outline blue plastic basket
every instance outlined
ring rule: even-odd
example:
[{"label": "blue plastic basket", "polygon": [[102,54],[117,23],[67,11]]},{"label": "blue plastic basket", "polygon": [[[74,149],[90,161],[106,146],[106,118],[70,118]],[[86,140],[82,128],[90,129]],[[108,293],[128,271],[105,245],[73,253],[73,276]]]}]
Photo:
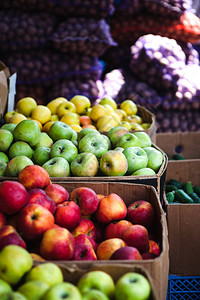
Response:
[{"label": "blue plastic basket", "polygon": [[168,279],[168,283],[167,300],[191,300],[189,299],[196,300],[200,300],[200,276],[188,276],[190,277],[183,276],[169,275]]}]

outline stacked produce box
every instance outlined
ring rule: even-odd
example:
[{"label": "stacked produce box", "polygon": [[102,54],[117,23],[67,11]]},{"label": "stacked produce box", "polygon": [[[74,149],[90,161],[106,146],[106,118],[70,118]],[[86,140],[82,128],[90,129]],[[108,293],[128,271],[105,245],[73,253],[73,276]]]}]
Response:
[{"label": "stacked produce box", "polygon": [[200,100],[199,95],[199,82],[200,78],[199,55],[194,45],[198,43],[200,38],[200,21],[192,7],[192,1],[142,1],[121,1],[117,2],[115,12],[110,21],[111,27],[111,32],[114,39],[118,44],[117,53],[114,48],[110,48],[103,56],[107,66],[107,71],[105,75],[104,85],[105,91],[119,101],[121,97],[130,98],[152,110],[156,115],[157,120],[158,132],[175,131],[195,131],[200,129],[198,114]]},{"label": "stacked produce box", "polygon": [[89,96],[91,100],[95,100],[98,96],[101,90],[98,81],[101,77],[103,68],[98,58],[110,46],[115,44],[111,37],[109,29],[109,25],[105,22],[104,18],[112,12],[113,6],[113,0],[106,0],[102,2],[97,1],[92,4],[79,1],[26,1],[10,1],[1,1],[0,8],[0,36],[2,44],[0,52],[1,58],[10,69],[11,73],[17,72],[17,89],[16,100],[28,95],[36,98],[38,102],[47,103],[57,95],[69,98],[78,93]]}]

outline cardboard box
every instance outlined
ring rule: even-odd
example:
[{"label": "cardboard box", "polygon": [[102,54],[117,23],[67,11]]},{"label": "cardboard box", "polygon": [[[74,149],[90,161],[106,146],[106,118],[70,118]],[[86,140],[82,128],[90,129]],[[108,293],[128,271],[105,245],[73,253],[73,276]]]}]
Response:
[{"label": "cardboard box", "polygon": [[[168,277],[169,267],[168,244],[167,229],[166,220],[166,216],[161,206],[158,195],[154,187],[147,185],[141,185],[130,183],[102,182],[82,182],[73,181],[69,182],[58,182],[67,189],[70,194],[73,189],[82,186],[86,186],[93,189],[97,193],[105,195],[112,193],[117,193],[125,202],[127,206],[136,200],[141,199],[149,201],[153,206],[156,212],[156,218],[155,235],[157,236],[161,250],[161,254],[157,258],[153,259],[137,261],[112,261],[95,261],[95,265],[99,267],[106,262],[108,265],[108,271],[115,267],[116,263],[121,263],[124,265],[128,265],[133,268],[137,265],[142,267],[149,273],[152,278],[156,291],[158,295],[158,299],[162,300],[166,300]],[[94,261],[60,261],[59,263],[72,270],[76,268],[83,270],[92,268],[94,264]]]},{"label": "cardboard box", "polygon": [[[163,196],[163,190],[165,179],[165,175],[167,167],[168,162],[168,158],[167,156],[160,148],[153,144],[153,148],[154,146],[155,148],[163,153],[163,163],[156,175],[140,176],[105,176],[85,177],[52,177],[51,179],[54,181],[71,181],[72,179],[76,181],[92,181],[97,182],[95,181],[112,182],[126,182],[144,184],[151,185],[155,187],[160,197],[161,202],[162,202]],[[8,177],[2,177],[0,180],[4,180],[9,178]]]},{"label": "cardboard box", "polygon": [[0,106],[1,104],[0,109],[1,119],[4,114],[7,106],[8,94],[9,89],[8,84],[8,78],[10,77],[10,73],[8,69],[4,64],[4,63],[0,61]]},{"label": "cardboard box", "polygon": [[[168,158],[167,156],[160,148],[153,144],[153,148],[154,147],[163,153],[163,163],[160,168],[157,174],[153,175],[143,176],[106,176],[84,177],[75,177],[71,176],[67,177],[51,177],[51,180],[55,182],[66,181],[66,182],[74,180],[75,181],[83,181],[85,182],[90,181],[99,182],[97,181],[108,182],[128,182],[133,183],[146,184],[154,186],[157,191],[160,198],[161,204],[163,200],[163,190],[165,179],[165,175],[167,167],[168,162]],[[0,182],[6,180],[17,180],[17,177],[9,177],[3,176],[1,177],[0,178]]]},{"label": "cardboard box", "polygon": [[[167,214],[168,232],[169,244],[170,274],[173,274],[185,276],[200,276],[200,208],[200,204],[170,204],[166,201],[166,197],[164,195],[164,208]],[[200,185],[200,159],[193,159],[195,160],[175,161],[169,161],[166,174],[166,181],[173,178],[178,180],[184,183],[190,180],[195,185]]]},{"label": "cardboard box", "polygon": [[188,132],[166,133],[158,133],[156,136],[156,143],[169,157],[169,159],[172,159],[174,154],[179,154],[186,158],[187,159],[200,159],[200,131],[198,132]]},{"label": "cardboard box", "polygon": [[96,264],[95,263],[90,267],[92,268],[81,269],[76,266],[73,267],[75,268],[69,267],[71,268],[68,267],[64,264],[57,262],[56,264],[59,266],[63,274],[64,280],[64,281],[69,282],[76,285],[77,284],[79,279],[85,274],[90,271],[96,270],[100,270],[110,274],[114,281],[116,283],[119,278],[125,274],[129,272],[135,272],[140,274],[146,277],[148,280],[151,286],[151,294],[149,300],[160,300],[156,292],[155,285],[154,287],[153,281],[150,275],[143,267],[135,265],[134,266],[127,264],[120,264],[118,263],[114,265],[112,265],[105,263],[100,264],[102,265]]}]

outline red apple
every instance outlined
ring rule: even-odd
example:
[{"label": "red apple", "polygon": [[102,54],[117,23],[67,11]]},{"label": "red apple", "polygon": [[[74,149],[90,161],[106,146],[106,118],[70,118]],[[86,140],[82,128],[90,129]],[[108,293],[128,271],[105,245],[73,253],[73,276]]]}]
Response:
[{"label": "red apple", "polygon": [[65,228],[60,227],[56,227],[46,231],[43,235],[42,238],[40,245],[40,255],[44,258],[48,260],[68,260],[72,259],[75,244],[73,235]]},{"label": "red apple", "polygon": [[97,260],[97,257],[95,251],[93,247],[85,244],[83,244],[77,245],[79,244],[75,245],[74,251],[73,255],[72,260],[87,260],[91,261],[93,260]]},{"label": "red apple", "polygon": [[68,192],[62,185],[53,183],[51,184],[49,184],[44,190],[48,196],[54,200],[56,204],[57,205],[65,201],[68,201],[69,199],[69,194]]},{"label": "red apple", "polygon": [[53,199],[48,196],[43,189],[35,188],[30,190],[29,190],[28,194],[29,194],[28,204],[36,203],[41,205],[47,209],[48,209],[53,215],[56,209],[56,204]]},{"label": "red apple", "polygon": [[157,256],[161,255],[160,254],[160,248],[158,244],[159,243],[154,242],[156,241],[150,240],[149,241],[149,252],[155,254]]},{"label": "red apple", "polygon": [[125,229],[129,228],[128,227],[133,225],[132,223],[126,220],[122,220],[118,221],[115,221],[108,224],[105,230],[105,239],[114,238],[122,238],[122,235]]},{"label": "red apple", "polygon": [[70,201],[73,201],[79,205],[81,212],[82,215],[85,216],[90,215],[96,211],[98,207],[99,203],[99,199],[98,199],[97,195],[93,189],[86,187],[78,187],[72,191],[70,197]]},{"label": "red apple", "polygon": [[0,250],[1,250],[6,246],[10,244],[18,245],[19,246],[26,249],[26,244],[25,242],[13,226],[9,225],[6,225],[1,228],[0,229]]},{"label": "red apple", "polygon": [[66,228],[71,231],[72,230],[76,228],[79,224],[81,219],[81,212],[79,207],[75,202],[71,201],[65,201],[60,204],[57,205],[55,213],[55,223],[62,227]]},{"label": "red apple", "polygon": [[75,246],[78,245],[84,244],[92,247],[96,250],[97,245],[95,241],[90,237],[86,234],[81,234],[75,237]]},{"label": "red apple", "polygon": [[0,205],[0,211],[8,215],[11,215],[16,213],[19,211],[27,204],[28,200],[28,193],[25,187],[20,183],[16,181],[13,181],[7,180],[0,183],[0,200],[1,198]]},{"label": "red apple", "polygon": [[0,213],[0,228],[4,226],[5,224],[6,226],[7,221],[6,217],[1,211]]},{"label": "red apple", "polygon": [[32,203],[34,204],[29,204],[26,206],[19,212],[18,217],[17,228],[24,238],[26,240],[33,240],[41,237],[44,232],[49,229],[54,225],[54,217],[51,212],[44,207],[38,204]]},{"label": "red apple", "polygon": [[127,246],[125,242],[121,239],[115,238],[110,238],[112,239],[108,239],[100,243],[97,247],[96,253],[99,260],[109,260],[112,255],[117,249]]},{"label": "red apple", "polygon": [[142,260],[142,257],[140,253],[137,248],[129,246],[124,247],[120,248],[114,252],[110,258],[112,260]]},{"label": "red apple", "polygon": [[87,235],[96,241],[96,230],[93,222],[89,219],[83,219],[83,217],[80,221],[80,224],[74,229],[72,233],[74,237],[75,237],[81,234],[85,234]]},{"label": "red apple", "polygon": [[142,256],[143,260],[149,259],[153,259],[157,257],[157,255],[149,252],[144,252],[146,253],[142,253]]},{"label": "red apple", "polygon": [[129,226],[124,232],[122,236],[122,238],[126,243],[129,246],[136,247],[139,251],[141,254],[149,251],[149,241],[148,232],[146,228],[144,226],[140,225],[131,225],[133,226]]},{"label": "red apple", "polygon": [[99,205],[95,215],[98,222],[106,224],[112,221],[117,220],[124,219],[126,216],[127,212],[127,208],[125,203],[122,198],[118,195],[114,193],[112,193],[107,196],[103,197],[99,203]]},{"label": "red apple", "polygon": [[154,208],[150,202],[143,200],[138,200],[129,205],[127,211],[127,219],[134,224],[139,224],[144,226],[148,229],[153,227],[155,219],[155,215]]},{"label": "red apple", "polygon": [[28,165],[19,172],[18,177],[18,181],[28,190],[35,188],[45,188],[46,186],[50,184],[50,177],[47,171],[42,167],[38,165]]}]

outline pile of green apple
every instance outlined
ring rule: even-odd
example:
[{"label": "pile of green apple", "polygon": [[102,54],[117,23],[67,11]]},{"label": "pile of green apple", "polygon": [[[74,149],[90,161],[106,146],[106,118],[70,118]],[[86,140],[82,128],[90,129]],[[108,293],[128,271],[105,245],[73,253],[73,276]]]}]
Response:
[{"label": "pile of green apple", "polygon": [[142,175],[155,175],[163,163],[163,153],[153,146],[150,137],[144,131],[132,133],[126,128],[122,126],[116,126],[111,128],[106,135],[93,128],[84,128],[78,133],[64,122],[56,121],[51,125],[48,134],[45,132],[41,132],[39,127],[35,121],[27,119],[22,121],[17,124],[4,124],[0,129],[0,176],[17,177],[19,173],[25,166],[34,164],[42,166],[48,172],[51,177],[66,177],[73,176],[82,177],[105,176],[116,176],[131,175],[135,176]]},{"label": "pile of green apple", "polygon": [[118,300],[148,300],[151,296],[151,285],[147,278],[142,274],[135,272],[129,272],[124,274],[115,282],[109,273],[99,270],[94,270],[86,272],[82,275],[80,277],[76,283],[65,281],[61,268],[53,262],[44,262],[37,265],[33,265],[33,260],[30,254],[24,249],[16,245],[8,245],[1,250],[0,255],[0,300],[61,300],[65,299],[72,300],[90,300],[94,299],[105,300],[113,299]]}]

